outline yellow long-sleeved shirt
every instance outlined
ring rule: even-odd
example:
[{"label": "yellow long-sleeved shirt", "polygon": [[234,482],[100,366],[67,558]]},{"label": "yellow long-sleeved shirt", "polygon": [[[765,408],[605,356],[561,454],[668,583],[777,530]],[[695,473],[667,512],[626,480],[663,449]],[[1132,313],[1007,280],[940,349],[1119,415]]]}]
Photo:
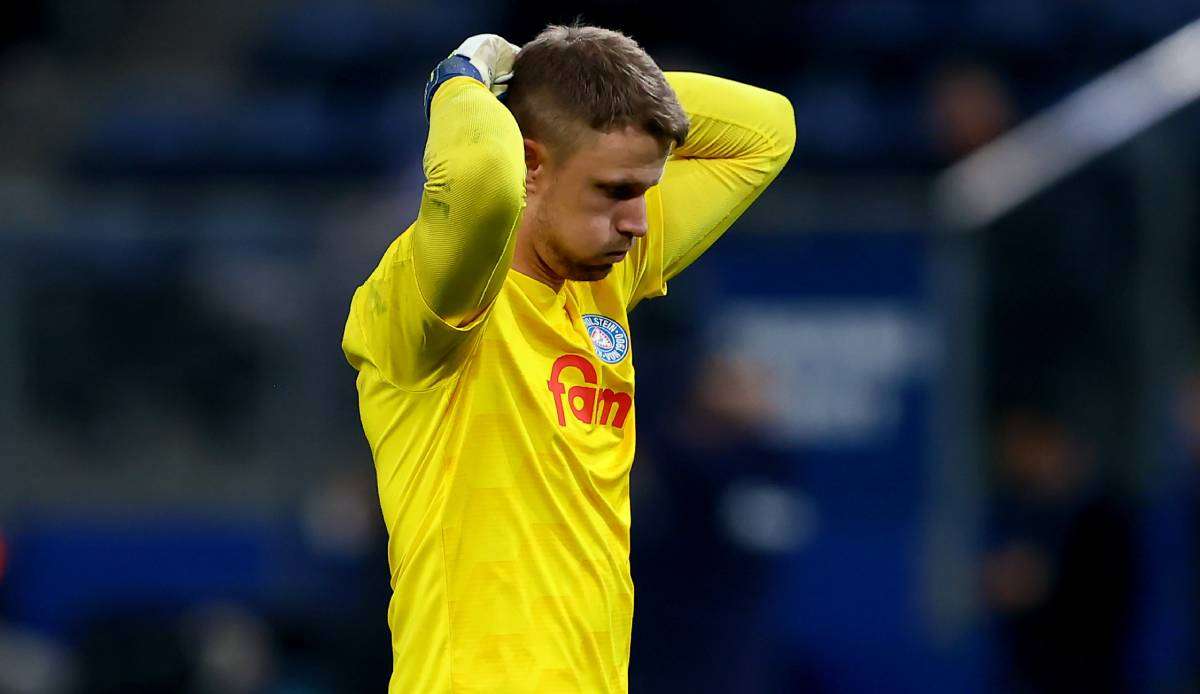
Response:
[{"label": "yellow long-sleeved shirt", "polygon": [[666,294],[666,282],[704,252],[774,179],[790,155],[795,138],[791,104],[778,94],[718,78],[690,73],[669,73],[668,79],[691,120],[690,134],[667,162],[661,182],[646,193],[649,231],[603,281],[565,283],[559,292],[510,268],[515,232],[525,203],[522,137],[510,113],[479,82],[458,77],[443,84],[434,98],[424,165],[427,180],[417,221],[391,244],[379,265],[354,295],[342,347],[355,369],[363,426],[375,460],[380,500],[388,531],[392,594],[388,616],[394,650],[390,693],[626,692],[633,603],[629,561],[629,474],[635,443],[634,368],[627,313],[642,299]]}]

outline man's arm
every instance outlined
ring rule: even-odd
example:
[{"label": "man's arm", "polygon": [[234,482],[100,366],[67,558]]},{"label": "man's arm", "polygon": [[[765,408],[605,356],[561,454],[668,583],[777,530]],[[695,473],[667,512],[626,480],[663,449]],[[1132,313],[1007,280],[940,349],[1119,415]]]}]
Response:
[{"label": "man's arm", "polygon": [[424,159],[425,185],[416,225],[412,228],[413,264],[421,297],[430,309],[452,326],[464,326],[485,311],[498,294],[511,261],[517,224],[524,206],[524,161],[521,134],[513,117],[484,84],[468,77],[456,77],[441,85],[430,104],[430,128]]},{"label": "man's arm", "polygon": [[666,76],[691,122],[685,143],[674,151],[666,166],[661,183],[648,193],[647,201],[651,219],[661,218],[661,273],[645,272],[631,299],[665,294],[665,282],[683,270],[713,244],[778,175],[792,153],[795,141],[795,122],[791,103],[781,94],[720,78],[696,73],[668,72]]},{"label": "man's arm", "polygon": [[469,76],[454,76],[431,84],[429,105],[430,126],[424,158],[425,184],[417,221],[389,247],[378,267],[355,294],[342,345],[349,361],[361,371],[365,363],[374,366],[385,380],[404,389],[428,389],[457,373],[487,312],[500,290],[510,265],[517,225],[525,203],[523,146],[519,129],[510,112],[496,98],[493,87]]}]

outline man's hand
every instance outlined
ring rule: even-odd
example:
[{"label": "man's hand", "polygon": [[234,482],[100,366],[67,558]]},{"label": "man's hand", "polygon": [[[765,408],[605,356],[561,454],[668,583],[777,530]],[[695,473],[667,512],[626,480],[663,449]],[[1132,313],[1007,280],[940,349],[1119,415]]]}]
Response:
[{"label": "man's hand", "polygon": [[495,34],[480,34],[468,38],[450,55],[466,57],[479,73],[479,78],[496,96],[500,96],[507,88],[506,84],[512,77],[512,67],[520,48]]},{"label": "man's hand", "polygon": [[469,76],[481,82],[498,98],[507,90],[507,82],[511,79],[514,60],[520,48],[495,34],[480,34],[468,38],[434,69],[425,88],[424,100],[427,117],[433,96],[440,85],[448,79],[458,76]]}]

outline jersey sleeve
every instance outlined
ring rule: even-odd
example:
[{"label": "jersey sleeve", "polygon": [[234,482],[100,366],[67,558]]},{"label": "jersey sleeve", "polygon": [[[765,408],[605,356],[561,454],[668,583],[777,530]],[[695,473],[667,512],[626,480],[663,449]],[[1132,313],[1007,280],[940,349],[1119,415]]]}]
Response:
[{"label": "jersey sleeve", "polygon": [[644,299],[666,294],[666,282],[687,267],[716,241],[777,176],[791,155],[795,141],[794,111],[787,98],[771,91],[712,76],[693,73],[670,72],[665,74],[691,122],[686,140],[669,158],[660,184],[647,192],[646,200],[649,229],[640,254],[631,257],[629,308]]},{"label": "jersey sleeve", "polygon": [[523,146],[519,129],[510,112],[478,81],[464,77],[445,81],[431,102],[429,133],[423,163],[426,179],[417,220],[391,244],[377,268],[355,293],[342,344],[348,359],[359,370],[369,363],[391,384],[407,389],[427,389],[455,374],[465,361],[502,285],[511,261],[517,226],[525,203]]}]

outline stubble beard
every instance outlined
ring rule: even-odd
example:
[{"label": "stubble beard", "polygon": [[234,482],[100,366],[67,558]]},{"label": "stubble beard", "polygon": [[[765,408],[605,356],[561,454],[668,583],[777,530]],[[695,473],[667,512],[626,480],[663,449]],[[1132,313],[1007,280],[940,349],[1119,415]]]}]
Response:
[{"label": "stubble beard", "polygon": [[542,261],[551,271],[566,280],[591,282],[604,279],[612,270],[613,264],[590,265],[573,260],[566,251],[562,249],[558,242],[557,233],[559,229],[552,214],[543,208],[539,212],[536,219],[537,233],[535,246]]}]

